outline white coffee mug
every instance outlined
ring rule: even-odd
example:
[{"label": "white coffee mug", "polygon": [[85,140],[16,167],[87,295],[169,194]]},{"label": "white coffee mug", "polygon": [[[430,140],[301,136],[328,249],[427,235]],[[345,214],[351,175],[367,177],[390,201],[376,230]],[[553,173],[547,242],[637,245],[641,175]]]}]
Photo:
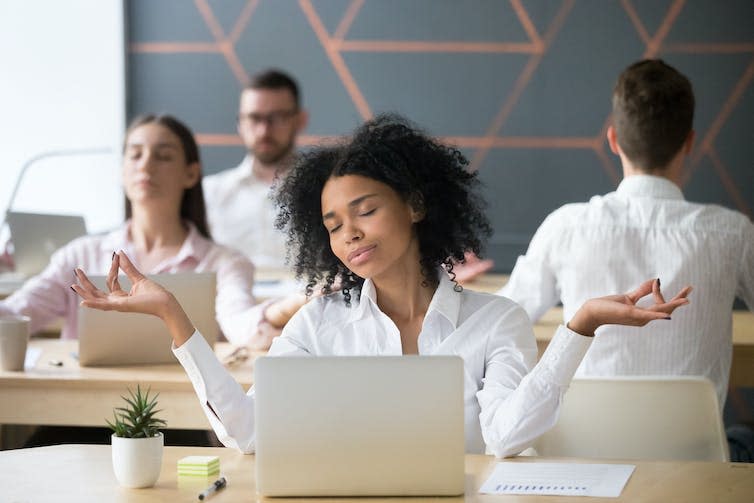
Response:
[{"label": "white coffee mug", "polygon": [[0,369],[6,371],[19,371],[24,369],[24,364],[30,331],[30,321],[29,317],[16,315],[0,315]]}]

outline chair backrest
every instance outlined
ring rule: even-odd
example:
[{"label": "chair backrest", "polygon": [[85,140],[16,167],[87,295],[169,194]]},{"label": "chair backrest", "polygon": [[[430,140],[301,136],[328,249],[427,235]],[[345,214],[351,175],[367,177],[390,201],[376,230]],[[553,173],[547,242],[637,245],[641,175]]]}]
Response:
[{"label": "chair backrest", "polygon": [[539,455],[596,458],[728,461],[727,442],[714,387],[708,379],[700,377],[638,377],[627,377],[574,379],[564,397],[556,425],[538,439],[534,446]]}]

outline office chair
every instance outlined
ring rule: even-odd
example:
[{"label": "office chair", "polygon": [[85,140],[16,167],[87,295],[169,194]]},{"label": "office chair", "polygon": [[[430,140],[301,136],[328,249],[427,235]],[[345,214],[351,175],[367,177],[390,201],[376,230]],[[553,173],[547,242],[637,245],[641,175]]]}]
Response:
[{"label": "office chair", "polygon": [[575,379],[564,396],[557,424],[537,440],[534,446],[540,456],[632,459],[728,461],[728,446],[714,387],[708,379],[700,377],[638,376],[626,377]]}]

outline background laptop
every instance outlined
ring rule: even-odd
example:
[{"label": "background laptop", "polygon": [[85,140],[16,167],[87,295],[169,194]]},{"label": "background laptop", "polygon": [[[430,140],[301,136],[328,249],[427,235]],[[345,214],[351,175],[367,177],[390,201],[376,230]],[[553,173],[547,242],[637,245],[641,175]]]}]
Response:
[{"label": "background laptop", "polygon": [[400,356],[394,357],[264,357],[255,360],[256,482],[258,492],[266,496],[387,496],[458,495],[464,493],[464,455],[463,360],[456,356]]},{"label": "background laptop", "polygon": [[[132,313],[123,313],[78,307],[79,364],[83,366],[89,366],[178,363],[171,349],[172,339],[163,322],[155,316]],[[215,316],[216,277],[213,273],[185,273],[150,275],[149,277],[171,291],[183,307],[194,325],[212,346],[220,333]],[[91,281],[100,288],[106,291],[106,276],[90,276]],[[124,275],[118,279],[125,290],[130,289],[130,283]]]},{"label": "background laptop", "polygon": [[86,234],[85,222],[83,216],[69,215],[8,212],[6,216],[14,249],[13,258],[17,272],[28,277],[39,273],[47,266],[52,253],[75,238]]}]

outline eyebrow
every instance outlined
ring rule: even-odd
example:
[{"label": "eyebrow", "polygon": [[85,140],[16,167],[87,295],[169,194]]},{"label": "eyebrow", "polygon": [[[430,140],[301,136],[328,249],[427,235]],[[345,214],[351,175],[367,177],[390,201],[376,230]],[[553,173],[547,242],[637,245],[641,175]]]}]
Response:
[{"label": "eyebrow", "polygon": [[[160,148],[169,148],[178,150],[179,149],[177,145],[173,144],[174,143],[162,142],[164,143],[159,143],[153,146],[153,147],[157,149]],[[142,147],[146,146],[142,143],[127,143],[125,148],[131,148]]]},{"label": "eyebrow", "polygon": [[[367,199],[373,197],[375,197],[379,194],[373,193],[367,194],[359,197],[349,202],[348,206],[352,208],[357,206]],[[327,220],[335,217],[335,211],[331,211],[323,215],[323,220]]]}]

